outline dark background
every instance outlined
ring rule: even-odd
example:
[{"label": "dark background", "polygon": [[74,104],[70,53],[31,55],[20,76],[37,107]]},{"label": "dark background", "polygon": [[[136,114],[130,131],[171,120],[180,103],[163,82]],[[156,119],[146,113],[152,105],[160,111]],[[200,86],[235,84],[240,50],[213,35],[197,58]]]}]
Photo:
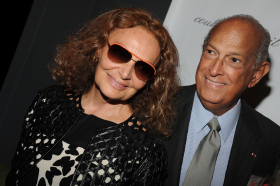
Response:
[{"label": "dark background", "polygon": [[52,61],[54,54],[56,44],[63,42],[69,34],[80,28],[89,20],[105,12],[118,7],[125,6],[123,7],[131,6],[145,9],[151,12],[163,22],[172,0],[81,0],[27,0],[16,2],[10,1],[3,6],[3,10],[8,13],[3,16],[4,21],[2,28],[4,31],[2,48],[4,48],[2,62],[1,74],[0,111],[0,163],[9,166],[17,145],[22,127],[23,118],[28,108],[38,91],[46,87],[55,83],[52,79],[47,67],[48,63]]},{"label": "dark background", "polygon": [[0,70],[1,75],[0,80],[0,91],[2,86],[2,85],[6,76],[15,51],[21,35],[30,11],[33,1],[34,0],[26,0],[24,1],[20,1],[16,3],[16,7],[14,1],[11,1],[5,2],[5,6],[3,7],[3,11],[5,10],[6,13],[4,13],[3,18],[2,27],[3,39],[4,43],[2,43],[2,48],[5,50],[1,53],[6,57],[2,58],[1,72]]}]

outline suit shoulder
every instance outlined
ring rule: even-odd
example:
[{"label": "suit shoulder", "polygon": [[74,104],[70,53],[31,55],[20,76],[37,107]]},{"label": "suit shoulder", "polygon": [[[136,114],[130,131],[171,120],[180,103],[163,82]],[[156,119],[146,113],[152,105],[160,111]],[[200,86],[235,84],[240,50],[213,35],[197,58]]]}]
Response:
[{"label": "suit shoulder", "polygon": [[192,91],[196,90],[196,86],[194,83],[193,85],[181,86],[180,85],[180,90],[181,92]]},{"label": "suit shoulder", "polygon": [[196,87],[195,85],[190,85],[188,86],[182,86],[180,87],[178,92],[174,100],[174,104],[176,108],[185,103],[189,100],[193,98],[195,93]]},{"label": "suit shoulder", "polygon": [[245,102],[242,103],[244,103],[247,110],[251,112],[260,124],[261,129],[262,128],[264,127],[272,129],[278,131],[280,134],[280,126],[270,119],[251,107]]},{"label": "suit shoulder", "polygon": [[193,85],[183,86],[180,87],[178,94],[179,96],[183,96],[183,97],[185,96],[194,95],[194,93],[196,89],[196,85],[194,83]]},{"label": "suit shoulder", "polygon": [[259,122],[263,123],[262,127],[264,125],[266,125],[268,127],[273,128],[273,130],[275,130],[279,132],[280,135],[280,126],[270,119],[259,112],[255,110],[255,115]]}]

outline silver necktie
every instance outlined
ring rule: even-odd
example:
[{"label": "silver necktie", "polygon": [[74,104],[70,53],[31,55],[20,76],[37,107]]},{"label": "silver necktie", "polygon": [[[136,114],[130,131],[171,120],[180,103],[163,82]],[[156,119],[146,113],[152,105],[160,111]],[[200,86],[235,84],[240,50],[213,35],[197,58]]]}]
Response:
[{"label": "silver necktie", "polygon": [[185,186],[210,186],[212,181],[213,174],[215,166],[218,153],[220,149],[220,145],[221,145],[219,132],[221,128],[220,127],[219,123],[216,117],[213,117],[208,123],[207,125],[209,126],[210,130],[208,134],[202,139],[197,149],[191,162],[185,177],[182,185]]}]

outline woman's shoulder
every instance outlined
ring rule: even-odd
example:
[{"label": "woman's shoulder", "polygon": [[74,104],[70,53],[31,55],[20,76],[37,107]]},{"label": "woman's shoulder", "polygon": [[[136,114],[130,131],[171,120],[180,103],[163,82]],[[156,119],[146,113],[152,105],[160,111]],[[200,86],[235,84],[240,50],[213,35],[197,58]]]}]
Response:
[{"label": "woman's shoulder", "polygon": [[138,118],[132,115],[132,116],[122,123],[121,124],[122,127],[124,131],[124,134],[126,134],[133,138],[133,139],[138,138],[137,140],[139,140],[148,146],[154,147],[156,146],[164,148],[163,147],[163,146],[160,139]]},{"label": "woman's shoulder", "polygon": [[62,94],[64,93],[65,95],[65,91],[69,90],[68,91],[70,90],[68,89],[64,86],[60,85],[52,85],[50,86],[49,86],[43,89],[44,90],[39,90],[39,94],[44,94],[51,95],[58,94]]},{"label": "woman's shoulder", "polygon": [[47,87],[42,90],[39,90],[38,93],[39,98],[38,99],[44,102],[48,101],[46,100],[52,100],[50,101],[54,102],[54,100],[61,99],[63,100],[68,97],[69,99],[67,100],[80,99],[77,97],[80,97],[80,94],[76,93],[73,89],[68,88],[64,86],[58,85],[52,85]]},{"label": "woman's shoulder", "polygon": [[42,112],[47,110],[50,111],[58,107],[56,106],[60,106],[60,108],[65,108],[64,110],[69,107],[70,108],[77,108],[78,110],[82,110],[80,106],[80,94],[76,93],[74,90],[68,89],[67,88],[63,86],[54,85],[52,86],[46,87],[45,89],[41,90],[39,90],[37,95],[33,100],[33,101],[28,110],[27,116],[31,114],[33,114],[33,112],[41,110]]},{"label": "woman's shoulder", "polygon": [[[146,179],[138,175],[156,175],[161,174],[164,179],[167,175],[167,153],[162,143],[157,136],[153,134],[149,128],[145,126],[146,125],[140,121],[137,117],[132,116],[122,125],[123,132],[126,136],[124,137],[128,139],[125,147],[125,151],[129,145],[131,149],[136,149],[136,151],[129,154],[135,154],[135,157],[141,157],[141,165],[139,169],[133,173],[131,177],[132,181]],[[156,177],[153,178],[156,179]]]}]

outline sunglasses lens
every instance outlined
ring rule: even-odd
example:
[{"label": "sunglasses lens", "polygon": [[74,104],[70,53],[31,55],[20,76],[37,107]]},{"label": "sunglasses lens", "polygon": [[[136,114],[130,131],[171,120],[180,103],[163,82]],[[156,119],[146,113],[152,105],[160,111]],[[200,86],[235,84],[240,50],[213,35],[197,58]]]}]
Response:
[{"label": "sunglasses lens", "polygon": [[[125,63],[131,60],[132,56],[132,54],[124,48],[118,45],[114,44],[110,46],[109,47],[108,53],[108,57],[112,62],[119,63]],[[138,78],[143,81],[145,81],[149,79],[154,73],[154,69],[148,64],[142,61],[137,61],[135,65],[135,71],[137,78]]]},{"label": "sunglasses lens", "polygon": [[145,81],[147,80],[154,74],[154,70],[151,66],[146,63],[141,61],[137,61],[135,65],[135,71],[137,78],[139,78],[141,80]]},{"label": "sunglasses lens", "polygon": [[129,61],[132,57],[132,55],[124,48],[118,45],[112,45],[109,47],[108,54],[108,58],[112,61],[116,63],[124,63]]}]

